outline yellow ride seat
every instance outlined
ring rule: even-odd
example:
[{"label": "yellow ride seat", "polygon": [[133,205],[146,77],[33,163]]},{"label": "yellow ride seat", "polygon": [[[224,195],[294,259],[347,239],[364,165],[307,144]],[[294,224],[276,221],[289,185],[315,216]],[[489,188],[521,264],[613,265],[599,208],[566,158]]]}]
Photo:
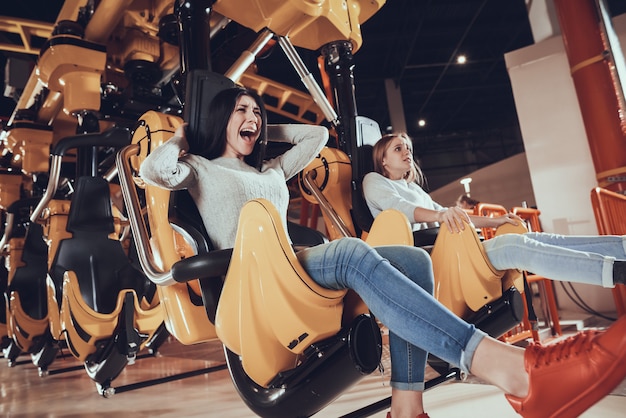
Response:
[{"label": "yellow ride seat", "polygon": [[241,211],[238,231],[232,257],[216,313],[216,329],[218,336],[225,346],[241,356],[244,369],[250,378],[261,386],[267,386],[277,373],[295,367],[298,363],[298,356],[312,343],[336,334],[340,330],[345,290],[330,290],[317,285],[300,265],[288,239],[277,211],[269,201],[258,199],[247,203]]},{"label": "yellow ride seat", "polygon": [[[459,233],[451,233],[444,223],[440,229],[431,254],[435,279],[435,297],[459,317],[466,318],[472,313],[477,311],[487,304],[501,298],[504,289],[515,286],[519,291],[523,291],[523,284],[520,280],[522,274],[514,269],[515,277],[505,278],[506,271],[496,270],[489,261],[483,246],[473,226],[469,224]],[[523,225],[515,226],[506,224],[501,227],[501,233],[522,233],[526,231]]]}]

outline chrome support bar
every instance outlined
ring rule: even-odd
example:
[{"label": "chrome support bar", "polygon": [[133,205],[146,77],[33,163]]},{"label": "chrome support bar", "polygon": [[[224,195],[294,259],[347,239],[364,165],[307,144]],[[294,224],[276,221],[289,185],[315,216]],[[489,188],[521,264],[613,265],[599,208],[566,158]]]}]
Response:
[{"label": "chrome support bar", "polygon": [[31,222],[36,222],[43,211],[48,205],[56,193],[60,176],[62,159],[63,159],[63,155],[51,155],[48,185],[47,186],[44,194],[36,207],[31,214],[30,219]]},{"label": "chrome support bar", "polygon": [[224,75],[236,83],[251,64],[254,62],[255,58],[272,38],[275,35],[267,28],[261,32],[255,41],[247,50],[243,51],[241,55]]},{"label": "chrome support bar", "polygon": [[303,177],[303,181],[308,190],[311,192],[318,202],[323,213],[331,223],[333,227],[337,229],[344,237],[350,237],[352,236],[348,228],[340,217],[335,211],[330,203],[319,188],[314,178],[315,174],[315,170],[309,170]]},{"label": "chrome support bar", "polygon": [[166,286],[171,285],[176,283],[172,276],[171,270],[166,272],[161,269],[155,261],[154,254],[150,245],[150,239],[145,221],[142,215],[139,202],[139,198],[132,175],[132,170],[129,161],[130,157],[137,154],[140,145],[132,144],[121,149],[116,156],[116,164],[118,171],[118,177],[128,215],[129,222],[134,239],[140,264],[143,271],[150,280],[157,285]]},{"label": "chrome support bar", "polygon": [[9,238],[11,234],[13,226],[14,220],[14,213],[7,213],[6,216],[4,232],[2,237],[0,241],[0,255],[7,255],[9,251],[6,251],[6,247],[8,244]]},{"label": "chrome support bar", "polygon": [[339,126],[339,120],[337,114],[320,87],[298,54],[290,40],[284,36],[278,36],[278,42],[290,62],[300,77],[303,83],[311,95],[316,104],[320,107],[327,120],[335,126]]}]

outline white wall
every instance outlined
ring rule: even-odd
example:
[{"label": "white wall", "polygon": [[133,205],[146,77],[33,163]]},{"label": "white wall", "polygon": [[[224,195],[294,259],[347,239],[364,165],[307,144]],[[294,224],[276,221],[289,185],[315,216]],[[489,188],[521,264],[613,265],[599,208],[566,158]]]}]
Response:
[{"label": "white wall", "polygon": [[544,230],[564,234],[597,234],[589,194],[592,188],[596,186],[595,173],[575,91],[561,37],[554,37],[506,55],[506,61],[510,76],[537,206],[542,212],[541,219]]},{"label": "white wall", "polygon": [[[482,202],[500,204],[510,209],[516,206],[521,206],[524,201],[531,207],[536,205],[528,166],[525,154],[521,153],[476,171],[467,176],[472,178],[470,185],[470,193],[472,197]],[[464,192],[464,188],[459,179],[430,193],[434,200],[445,206],[453,206],[457,198]]]},{"label": "white wall", "polygon": [[[590,200],[590,191],[596,186],[595,173],[574,86],[561,36],[554,36],[531,46],[506,54],[505,58],[512,85],[537,207],[541,210],[541,221],[545,231],[566,234],[596,234],[597,230]],[[576,285],[577,290],[592,308],[604,312],[610,312],[615,310],[610,291],[593,286]],[[626,14],[614,19],[615,29],[619,35],[622,48],[626,45]],[[561,291],[558,295],[560,308],[577,310]]]}]

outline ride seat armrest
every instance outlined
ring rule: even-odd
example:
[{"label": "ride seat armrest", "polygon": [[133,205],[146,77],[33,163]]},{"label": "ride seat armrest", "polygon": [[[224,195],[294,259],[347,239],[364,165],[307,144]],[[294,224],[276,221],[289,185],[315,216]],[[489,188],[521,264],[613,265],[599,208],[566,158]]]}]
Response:
[{"label": "ride seat armrest", "polygon": [[172,267],[172,276],[175,281],[181,283],[185,283],[194,279],[212,277],[220,277],[225,275],[228,269],[232,255],[233,249],[225,249],[212,251],[208,253],[196,255],[182,260],[176,263]]},{"label": "ride seat armrest", "polygon": [[50,149],[50,154],[54,156],[64,156],[66,151],[70,149],[95,146],[108,146],[116,148],[122,148],[130,143],[130,133],[128,129],[120,127],[114,127],[102,132],[76,135],[62,138]]}]

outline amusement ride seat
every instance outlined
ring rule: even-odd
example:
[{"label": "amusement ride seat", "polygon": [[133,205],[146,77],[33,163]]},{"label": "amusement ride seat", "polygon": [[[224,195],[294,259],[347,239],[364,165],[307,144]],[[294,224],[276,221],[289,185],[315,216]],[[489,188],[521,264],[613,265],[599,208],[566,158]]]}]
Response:
[{"label": "amusement ride seat", "polygon": [[[72,355],[83,362],[88,375],[94,380],[99,393],[107,397],[115,393],[109,384],[122,371],[126,364],[134,362],[137,352],[153,337],[163,320],[161,307],[155,295],[155,287],[141,271],[132,264],[116,230],[108,180],[96,175],[80,175],[75,182],[71,200],[54,200],[59,182],[63,157],[69,148],[106,147],[119,148],[128,144],[130,137],[127,129],[115,127],[100,133],[80,134],[63,138],[51,149],[51,167],[46,192],[31,215],[31,219],[48,224],[50,248],[55,250],[49,264],[47,284],[47,312],[51,328],[56,329],[54,339],[64,339]],[[63,221],[58,222],[52,212],[62,212]],[[70,209],[58,209],[59,204]],[[61,224],[65,231],[58,231]]]},{"label": "amusement ride seat", "polygon": [[[30,353],[36,365],[44,369],[51,363],[56,355],[56,349],[44,358],[35,359],[35,355],[51,340],[48,323],[46,293],[46,280],[48,248],[43,238],[43,230],[41,225],[27,220],[31,209],[36,203],[36,199],[28,198],[15,201],[7,209],[7,226],[4,232],[3,242],[8,245],[9,270],[8,275],[8,283],[6,291],[7,315],[7,334],[11,341],[5,349],[5,354],[11,366],[20,352]],[[24,237],[20,236],[25,233]]]},{"label": "amusement ride seat", "polygon": [[114,228],[108,182],[104,178],[82,176],[77,180],[67,223],[67,229],[73,236],[60,242],[49,274],[55,283],[62,282],[60,316],[68,347],[73,355],[84,363],[89,376],[95,381],[99,393],[105,396],[111,396],[110,385],[128,363],[132,364],[138,352],[160,326],[162,319],[161,306],[155,303],[155,287],[138,268],[132,264],[119,239],[111,238]]}]

